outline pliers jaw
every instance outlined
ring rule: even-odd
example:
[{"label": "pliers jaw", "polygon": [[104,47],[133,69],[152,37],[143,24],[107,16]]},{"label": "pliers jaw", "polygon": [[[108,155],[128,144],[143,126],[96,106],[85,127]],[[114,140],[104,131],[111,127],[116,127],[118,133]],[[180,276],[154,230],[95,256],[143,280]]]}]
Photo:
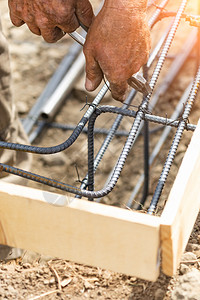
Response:
[{"label": "pliers jaw", "polygon": [[146,96],[152,92],[152,90],[149,84],[146,80],[141,74],[138,73],[134,74],[131,78],[130,77],[127,81],[129,85],[130,86],[136,90],[141,93],[145,96]]}]

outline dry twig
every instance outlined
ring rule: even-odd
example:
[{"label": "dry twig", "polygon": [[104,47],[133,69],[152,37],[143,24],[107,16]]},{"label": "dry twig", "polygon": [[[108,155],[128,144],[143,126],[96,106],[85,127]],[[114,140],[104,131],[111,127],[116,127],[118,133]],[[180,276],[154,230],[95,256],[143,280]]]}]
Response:
[{"label": "dry twig", "polygon": [[62,291],[62,287],[60,278],[57,272],[53,266],[51,265],[51,261],[49,261],[48,264],[49,268],[53,271],[55,275],[57,280],[58,286],[59,291]]},{"label": "dry twig", "polygon": [[41,299],[43,297],[50,295],[54,293],[60,292],[60,290],[56,289],[57,290],[50,291],[42,294],[38,296],[32,297],[34,298],[30,298],[27,300],[34,300]]}]

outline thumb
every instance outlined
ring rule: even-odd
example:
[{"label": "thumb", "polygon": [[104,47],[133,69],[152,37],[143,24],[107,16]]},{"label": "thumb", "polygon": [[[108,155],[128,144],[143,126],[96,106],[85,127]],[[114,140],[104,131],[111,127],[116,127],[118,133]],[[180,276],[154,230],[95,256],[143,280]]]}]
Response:
[{"label": "thumb", "polygon": [[103,73],[98,63],[91,54],[87,53],[84,50],[84,52],[86,59],[86,79],[85,86],[86,90],[90,91],[94,91],[99,85],[101,82],[103,77]]},{"label": "thumb", "polygon": [[92,7],[89,1],[87,0],[80,0],[77,2],[76,9],[76,15],[78,19],[81,23],[87,27],[91,27],[90,26],[94,17],[94,15]]}]

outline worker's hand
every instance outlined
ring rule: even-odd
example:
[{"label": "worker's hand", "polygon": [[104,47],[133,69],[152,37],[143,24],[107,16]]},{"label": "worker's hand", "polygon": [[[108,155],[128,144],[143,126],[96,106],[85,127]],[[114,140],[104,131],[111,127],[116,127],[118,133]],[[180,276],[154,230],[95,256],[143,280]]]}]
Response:
[{"label": "worker's hand", "polygon": [[69,33],[75,31],[79,26],[79,19],[85,26],[89,27],[94,17],[92,7],[89,1],[90,0],[25,0],[8,0],[9,7],[10,11],[10,16],[12,21],[15,26],[20,26],[25,23],[33,33],[38,35],[42,35],[44,39],[48,42],[55,42],[61,38],[64,34],[64,32]]},{"label": "worker's hand", "polygon": [[98,15],[94,20],[89,30],[84,47],[84,52],[86,59],[86,88],[88,91],[92,91],[96,89],[100,83],[104,74],[110,83],[113,98],[120,101],[124,101],[128,87],[127,80],[135,73],[147,62],[150,48],[150,35],[146,20],[146,0],[105,0],[104,6]]}]

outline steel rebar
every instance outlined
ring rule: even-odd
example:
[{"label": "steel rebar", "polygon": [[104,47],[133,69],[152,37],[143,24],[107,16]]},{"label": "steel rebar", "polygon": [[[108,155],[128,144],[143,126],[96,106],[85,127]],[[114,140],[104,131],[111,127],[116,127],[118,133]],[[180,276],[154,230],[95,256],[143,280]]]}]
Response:
[{"label": "steel rebar", "polygon": [[12,143],[1,141],[0,142],[0,148],[12,150],[14,150],[26,152],[38,154],[51,154],[63,151],[73,144],[80,134],[82,130],[88,121],[93,112],[94,112],[95,108],[100,102],[109,89],[109,83],[107,82],[102,88],[92,103],[89,107],[84,115],[81,119],[76,127],[76,128],[68,139],[64,142],[58,145],[50,147],[42,147],[27,145],[22,144]]},{"label": "steel rebar", "polygon": [[[140,202],[143,206],[145,202],[149,192],[149,122],[146,120],[144,120],[143,130],[144,144],[143,148],[144,166],[144,180],[143,193],[142,198]],[[148,79],[148,68],[146,64],[143,68],[144,77],[147,81]],[[150,107],[147,107],[147,111],[149,108]]]},{"label": "steel rebar", "polygon": [[182,118],[182,119],[179,123],[178,129],[177,130],[172,144],[167,158],[162,172],[159,180],[148,211],[149,214],[153,214],[156,210],[158,202],[159,199],[168,176],[172,164],[174,160],[177,149],[181,139],[187,122],[188,122],[188,118],[197,94],[199,88],[200,82],[200,65],[195,79],[186,105],[184,111]]}]

